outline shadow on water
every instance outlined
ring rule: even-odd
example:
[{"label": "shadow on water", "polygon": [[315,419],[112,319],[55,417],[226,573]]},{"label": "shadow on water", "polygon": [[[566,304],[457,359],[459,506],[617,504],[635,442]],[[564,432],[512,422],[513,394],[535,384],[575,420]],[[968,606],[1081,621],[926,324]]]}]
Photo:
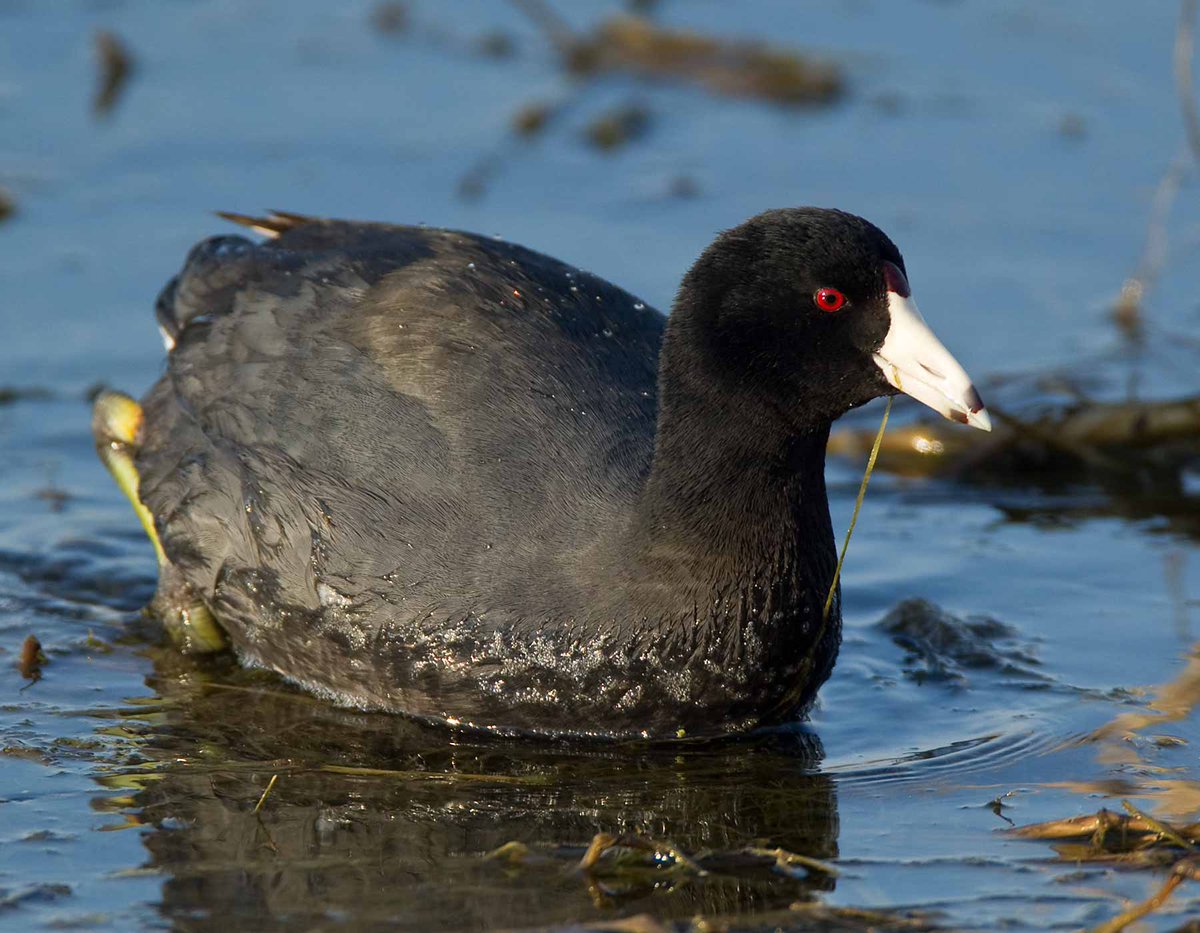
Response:
[{"label": "shadow on water", "polygon": [[[833,873],[790,865],[756,850],[780,849],[819,861],[837,857],[838,818],[833,780],[815,771],[821,748],[815,736],[797,731],[728,745],[657,751],[643,747],[555,747],[455,734],[388,716],[340,710],[279,685],[272,677],[236,670],[229,661],[194,663],[167,649],[155,649],[152,687],[161,699],[116,713],[120,731],[136,744],[142,763],[99,778],[105,789],[134,792],[97,797],[93,805],[142,828],[148,869],[163,873],[161,914],[189,929],[219,928],[235,921],[263,929],[338,919],[430,930],[520,926],[531,922],[556,923],[650,909],[661,919],[779,910],[834,887]],[[656,851],[614,850],[585,872],[578,863],[597,832],[659,840]],[[684,864],[682,852],[699,861],[702,873]],[[256,807],[273,775],[279,776],[256,813]]]}]

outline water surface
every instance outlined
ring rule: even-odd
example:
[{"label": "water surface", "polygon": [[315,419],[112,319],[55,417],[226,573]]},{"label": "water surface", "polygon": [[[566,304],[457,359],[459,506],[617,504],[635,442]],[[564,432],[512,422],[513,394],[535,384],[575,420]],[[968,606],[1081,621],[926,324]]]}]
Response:
[{"label": "water surface", "polygon": [[[1146,343],[1132,349],[1106,319],[1109,305],[1140,252],[1153,190],[1184,141],[1171,81],[1172,5],[848,1],[656,4],[662,22],[816,51],[844,67],[849,90],[835,107],[796,110],[613,75],[583,86],[565,77],[543,36],[507,4],[411,2],[408,31],[386,35],[372,25],[372,4],[229,0],[67,0],[53,4],[0,0],[0,181],[18,208],[0,227],[0,384],[45,390],[0,405],[0,922],[14,929],[358,925],[426,929],[543,928],[626,915],[770,917],[796,903],[924,911],[949,928],[1071,929],[1100,922],[1158,887],[1161,875],[1058,862],[1049,847],[1004,836],[1006,826],[1094,811],[1127,799],[1163,818],[1196,819],[1200,728],[1186,701],[1173,721],[1123,722],[1110,741],[1089,736],[1118,717],[1150,712],[1159,684],[1196,696],[1197,508],[1176,495],[1168,508],[1137,508],[1084,481],[1045,486],[1032,476],[1001,485],[875,478],[844,575],[846,640],[839,666],[806,727],[741,746],[673,751],[536,747],[453,736],[390,718],[339,711],[223,661],[191,662],[161,648],[135,612],[153,590],[154,560],[130,510],[93,456],[85,391],[102,381],[140,394],[162,368],[152,299],[196,239],[224,230],[210,211],[270,209],[454,226],[503,235],[607,276],[664,309],[684,268],[717,231],[767,207],[811,202],[866,214],[901,244],[925,316],[977,378],[1066,371],[1101,399],[1195,394],[1200,308],[1193,283],[1200,219],[1189,180],[1169,216],[1167,265],[1149,300]],[[1008,626],[982,667],[919,655],[876,625],[895,605],[918,596],[961,618],[986,615]],[[716,859],[706,877],[639,866],[585,876],[573,867],[596,832],[643,834]],[[113,111],[93,114],[92,34],[102,27],[122,37],[137,62]],[[647,135],[613,153],[598,153],[581,138],[595,116],[632,101],[651,114]],[[783,871],[735,855],[757,845],[827,860],[839,873]],[[511,116],[533,100],[566,105],[538,140],[513,141]],[[829,470],[835,527],[846,527],[861,467],[834,461]],[[50,657],[41,680],[28,685],[12,664],[26,634],[36,632]],[[1167,931],[1200,910],[1195,884],[1144,923]],[[559,3],[580,31],[619,10],[615,2]],[[462,197],[461,181],[482,163],[494,166],[480,197]],[[498,31],[511,39],[511,56],[484,55],[478,42]],[[513,840],[529,847],[523,860],[487,856]],[[280,777],[257,815],[253,808],[273,774]]]}]

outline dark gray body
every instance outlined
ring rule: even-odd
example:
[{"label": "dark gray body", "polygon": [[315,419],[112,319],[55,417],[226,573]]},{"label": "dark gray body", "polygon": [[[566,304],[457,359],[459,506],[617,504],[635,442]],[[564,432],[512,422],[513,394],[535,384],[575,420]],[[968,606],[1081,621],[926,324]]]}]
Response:
[{"label": "dark gray body", "polygon": [[160,300],[160,316],[179,332],[165,375],[144,398],[145,425],[136,467],[170,563],[226,629],[239,656],[339,702],[500,729],[616,735],[720,733],[796,715],[829,673],[839,636],[838,612],[826,626],[813,615],[832,573],[833,554],[820,457],[797,478],[812,503],[783,534],[798,546],[769,548],[771,565],[728,574],[728,557],[676,552],[670,540],[651,540],[638,511],[655,452],[656,378],[665,318],[618,288],[527,249],[467,234],[417,228],[322,222],[297,227],[264,244],[224,237],[200,245]]}]

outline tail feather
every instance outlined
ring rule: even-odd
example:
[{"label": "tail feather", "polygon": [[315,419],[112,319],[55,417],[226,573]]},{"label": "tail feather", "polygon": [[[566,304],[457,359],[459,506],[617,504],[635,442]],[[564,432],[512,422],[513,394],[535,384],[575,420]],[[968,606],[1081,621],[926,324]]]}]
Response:
[{"label": "tail feather", "polygon": [[233,212],[216,211],[218,217],[248,228],[266,237],[275,238],[294,228],[316,222],[318,220],[310,216],[284,211],[270,210],[265,218]]}]

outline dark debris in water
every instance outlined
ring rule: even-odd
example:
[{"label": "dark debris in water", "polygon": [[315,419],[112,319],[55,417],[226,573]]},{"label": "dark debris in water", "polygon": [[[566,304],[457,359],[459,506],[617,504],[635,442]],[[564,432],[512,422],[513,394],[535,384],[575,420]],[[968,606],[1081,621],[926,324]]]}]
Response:
[{"label": "dark debris in water", "polygon": [[62,512],[73,497],[71,493],[51,482],[34,492],[35,497],[46,504],[52,512]]},{"label": "dark debris in water", "polygon": [[693,175],[680,174],[672,177],[666,188],[666,194],[669,198],[687,200],[698,197],[702,191],[700,183]]},{"label": "dark debris in water", "polygon": [[72,895],[72,890],[69,885],[58,883],[42,883],[23,887],[13,890],[0,889],[0,911],[16,908],[26,903],[33,902],[48,902],[57,900]]},{"label": "dark debris in water", "polygon": [[476,41],[475,46],[482,55],[495,59],[505,59],[513,57],[517,51],[516,42],[510,34],[503,31],[495,30],[484,34]]},{"label": "dark debris in water", "polygon": [[0,407],[26,401],[43,401],[53,398],[54,394],[51,390],[42,387],[0,386]]},{"label": "dark debris in water", "polygon": [[42,665],[46,663],[47,659],[39,640],[35,635],[29,634],[25,638],[18,657],[17,666],[22,677],[32,682],[39,681],[42,675],[41,671]]},{"label": "dark debris in water", "polygon": [[585,137],[592,146],[602,151],[611,152],[645,136],[651,125],[651,115],[648,109],[639,104],[625,104],[606,111],[600,114],[589,123],[585,131]]},{"label": "dark debris in water", "polygon": [[1001,819],[1008,823],[1011,826],[1015,826],[1014,821],[1006,815],[1004,811],[1009,808],[1004,801],[1016,793],[1013,791],[1009,791],[998,796],[987,802],[984,806]]},{"label": "dark debris in water", "polygon": [[1059,120],[1057,129],[1060,136],[1067,140],[1078,141],[1086,138],[1088,131],[1087,120],[1081,115],[1073,112],[1064,114]]},{"label": "dark debris in water", "polygon": [[99,116],[108,115],[119,101],[134,67],[134,60],[125,43],[111,31],[101,30],[94,35],[94,46],[98,67],[97,89],[93,101],[93,112]]},{"label": "dark debris in water", "polygon": [[0,186],[0,223],[12,216],[16,210],[16,202],[12,195],[5,189]]},{"label": "dark debris in water", "polygon": [[965,670],[991,670],[1040,681],[1045,677],[1031,668],[1040,662],[1018,640],[1019,632],[1014,628],[990,617],[976,616],[962,619],[923,599],[909,599],[897,605],[876,626],[907,652],[905,673],[919,682],[932,681],[964,686],[967,681]]},{"label": "dark debris in water", "polygon": [[535,101],[522,106],[512,117],[511,124],[514,131],[519,137],[532,137],[541,133],[547,126],[555,115],[556,109],[554,105],[543,101]]},{"label": "dark debris in water", "polygon": [[407,4],[393,0],[387,0],[376,5],[370,15],[370,22],[376,31],[386,34],[399,34],[404,32],[409,28],[410,18]]}]

